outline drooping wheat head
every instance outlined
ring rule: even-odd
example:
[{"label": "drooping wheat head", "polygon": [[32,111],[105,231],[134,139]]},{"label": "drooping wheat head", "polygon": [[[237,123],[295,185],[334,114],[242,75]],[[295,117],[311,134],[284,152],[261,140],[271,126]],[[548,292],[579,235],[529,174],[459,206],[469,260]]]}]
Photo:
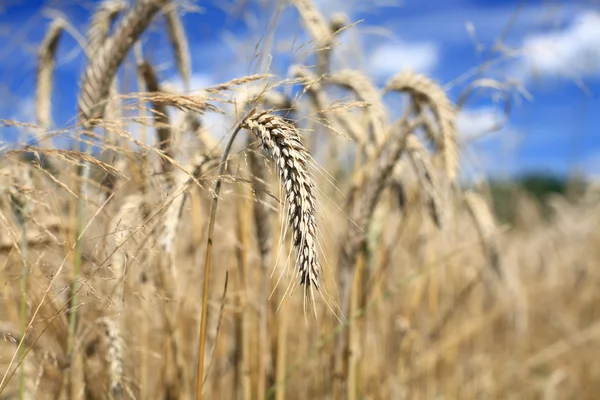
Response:
[{"label": "drooping wheat head", "polygon": [[407,154],[418,179],[420,189],[420,193],[426,208],[433,222],[439,229],[443,224],[443,204],[437,177],[437,172],[433,166],[430,156],[426,149],[415,135],[410,135],[407,140]]},{"label": "drooping wheat head", "polygon": [[126,9],[127,5],[124,1],[118,0],[104,0],[97,6],[96,10],[91,19],[87,34],[88,46],[88,52],[91,57],[97,53],[103,45],[109,35],[110,28],[114,21],[122,11]]},{"label": "drooping wheat head", "polygon": [[366,111],[369,116],[371,128],[369,135],[369,140],[375,144],[379,144],[384,140],[386,123],[386,111],[382,101],[381,95],[378,89],[374,86],[369,78],[358,70],[343,70],[335,73],[327,78],[326,82],[341,86],[350,90],[361,100],[370,104]]},{"label": "drooping wheat head", "polygon": [[305,294],[309,299],[313,297],[312,287],[319,290],[320,284],[319,278],[321,271],[317,253],[316,190],[315,183],[308,169],[310,161],[310,155],[306,149],[296,128],[286,122],[280,117],[273,115],[269,111],[253,114],[242,122],[242,128],[250,130],[257,138],[265,150],[269,153],[278,172],[285,195],[285,207],[287,211],[287,220],[289,227],[292,231],[292,243],[296,253],[295,262],[300,279],[300,284],[305,285]]},{"label": "drooping wheat head", "polygon": [[[435,82],[427,76],[408,71],[398,74],[390,79],[387,84],[385,90],[390,91],[407,92],[413,97],[414,101],[423,105],[429,106],[435,115],[439,125],[439,134],[429,138],[440,151],[445,173],[450,181],[454,181],[458,175],[459,163],[459,154],[457,141],[455,124],[457,114],[455,108],[448,98],[443,89]],[[430,130],[426,130],[430,134],[434,134]]]},{"label": "drooping wheat head", "polygon": [[469,190],[464,193],[464,197],[465,203],[477,230],[481,243],[483,249],[489,262],[491,267],[498,277],[502,279],[504,274],[502,270],[500,256],[495,236],[497,232],[497,229],[494,217],[486,201],[481,195],[476,192]]},{"label": "drooping wheat head", "polygon": [[80,87],[80,93],[78,101],[78,107],[83,122],[92,123],[96,120],[103,117],[106,105],[105,101],[109,93],[110,87],[118,68],[129,50],[149,24],[157,12],[166,4],[168,0],[139,0],[121,22],[113,35],[108,39],[89,63],[83,75]]},{"label": "drooping wheat head", "polygon": [[52,22],[38,50],[37,84],[36,93],[36,104],[37,122],[40,132],[38,139],[51,126],[51,100],[55,59],[58,46],[64,27],[64,20],[57,19]]},{"label": "drooping wheat head", "polygon": [[[169,157],[173,157],[172,144],[172,135],[168,111],[165,104],[157,101],[151,101],[153,110],[152,110],[159,148]],[[155,72],[152,66],[148,61],[144,61],[137,67],[145,82],[147,91],[152,94],[161,92],[161,88]],[[163,160],[162,165],[165,172],[172,170],[172,164]]]},{"label": "drooping wheat head", "polygon": [[165,17],[169,39],[174,53],[175,63],[183,82],[185,92],[190,90],[191,65],[191,61],[188,42],[182,22],[179,16],[176,4],[172,2],[165,7]]},{"label": "drooping wheat head", "polygon": [[298,10],[304,24],[315,44],[317,53],[317,74],[322,75],[328,71],[330,53],[333,45],[334,32],[326,19],[318,9],[312,0],[293,0],[292,3]]},{"label": "drooping wheat head", "polygon": [[109,386],[108,390],[109,398],[114,399],[122,398],[124,390],[123,384],[124,368],[124,343],[120,331],[119,326],[110,319],[106,318],[103,319],[104,331],[104,338],[107,343],[107,357],[106,361],[109,366]]}]

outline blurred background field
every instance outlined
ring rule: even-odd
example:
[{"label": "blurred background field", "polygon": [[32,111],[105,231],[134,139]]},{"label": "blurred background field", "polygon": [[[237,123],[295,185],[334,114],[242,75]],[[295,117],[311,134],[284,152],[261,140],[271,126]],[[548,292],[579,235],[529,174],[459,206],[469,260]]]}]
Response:
[{"label": "blurred background field", "polygon": [[210,1],[177,0],[9,0],[0,4],[0,332],[0,399],[596,399],[600,394],[600,135],[600,3],[596,1],[472,0],[432,1],[244,0]]}]

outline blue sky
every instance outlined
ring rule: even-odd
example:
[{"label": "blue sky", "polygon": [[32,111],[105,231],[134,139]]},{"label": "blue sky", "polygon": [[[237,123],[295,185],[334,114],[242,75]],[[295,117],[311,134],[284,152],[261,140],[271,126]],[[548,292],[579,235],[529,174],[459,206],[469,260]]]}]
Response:
[{"label": "blue sky", "polygon": [[[498,0],[406,0],[400,1],[316,0],[326,16],[342,11],[353,21],[363,21],[341,35],[339,47],[334,52],[334,68],[359,67],[381,85],[393,74],[407,68],[427,73],[446,86],[454,101],[470,81],[476,78],[490,78],[513,84],[513,105],[508,123],[500,130],[473,140],[500,120],[503,103],[494,101],[490,92],[469,100],[459,120],[460,136],[465,141],[464,162],[468,170],[503,176],[530,171],[548,171],[565,174],[576,168],[593,177],[600,177],[600,41],[600,2],[593,0],[502,1]],[[85,33],[88,19],[97,2],[89,0],[1,0],[0,9],[0,118],[32,121],[34,100],[36,51],[52,16],[63,15],[80,33]],[[225,10],[237,1],[197,1],[200,12],[187,11],[183,17],[192,51],[193,89],[259,71],[252,57],[256,45],[268,32],[274,9],[251,4],[233,17]],[[54,128],[68,126],[76,112],[75,102],[79,79],[85,61],[77,43],[70,34],[65,34],[60,44],[53,100]],[[285,76],[290,63],[312,63],[309,40],[294,9],[286,6],[275,25],[276,40],[270,52],[272,72]],[[150,32],[144,35],[144,53],[159,69],[161,80],[177,80],[171,54],[165,40],[162,20],[157,18]],[[457,78],[487,61],[493,59],[492,66],[478,75],[469,74],[466,81]],[[502,34],[503,45],[499,52],[491,47]],[[4,139],[13,137],[13,131],[1,127]],[[122,81],[133,80],[132,76],[123,75]]]}]

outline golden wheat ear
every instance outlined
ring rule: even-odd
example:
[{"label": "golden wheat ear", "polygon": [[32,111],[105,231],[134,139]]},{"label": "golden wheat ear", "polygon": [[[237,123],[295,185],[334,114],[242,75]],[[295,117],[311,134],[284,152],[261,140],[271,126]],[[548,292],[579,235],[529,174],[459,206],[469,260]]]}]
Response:
[{"label": "golden wheat ear", "polygon": [[381,144],[385,139],[385,130],[387,123],[386,111],[379,90],[375,87],[367,76],[359,71],[353,70],[342,70],[332,75],[326,79],[326,82],[342,87],[353,92],[362,101],[369,103],[367,110],[370,122],[371,128],[368,139],[375,145]]},{"label": "golden wheat ear", "polygon": [[118,69],[129,50],[150,23],[157,12],[166,4],[168,0],[139,0],[121,22],[115,32],[100,48],[88,65],[83,75],[78,105],[82,120],[88,123],[103,117],[106,106],[106,99],[109,93],[112,81]]},{"label": "golden wheat ear", "polygon": [[173,50],[176,66],[184,84],[185,91],[190,91],[191,67],[191,62],[188,42],[183,24],[179,16],[176,4],[172,2],[165,6],[165,18],[169,39]]},{"label": "golden wheat ear", "polygon": [[300,278],[300,283],[305,286],[305,294],[311,297],[310,287],[319,289],[321,268],[319,262],[317,253],[316,192],[316,185],[308,169],[310,155],[303,143],[300,135],[296,128],[281,118],[268,112],[254,113],[244,120],[241,127],[250,131],[257,137],[263,147],[270,155],[278,171],[285,194],[285,205],[287,212],[287,222],[292,231],[292,240],[296,255],[296,264]]},{"label": "golden wheat ear", "polygon": [[439,85],[427,76],[408,71],[397,74],[391,78],[387,84],[385,90],[389,91],[408,92],[413,98],[419,108],[425,105],[431,108],[436,117],[439,127],[439,133],[432,130],[426,129],[429,138],[440,152],[445,172],[449,181],[455,181],[458,175],[459,169],[459,153],[456,130],[455,126],[457,113],[455,108],[440,85]]},{"label": "golden wheat ear", "polygon": [[50,129],[51,121],[51,99],[53,83],[52,77],[54,70],[56,52],[64,27],[64,21],[57,19],[52,22],[38,50],[38,58],[36,100],[37,121],[39,129],[38,139],[41,139],[46,130]]},{"label": "golden wheat ear", "polygon": [[87,32],[88,47],[88,51],[91,57],[98,52],[108,37],[111,26],[120,13],[128,7],[126,2],[119,0],[103,0],[98,6],[90,21],[90,25]]},{"label": "golden wheat ear", "polygon": [[500,252],[496,240],[497,228],[494,217],[487,202],[479,193],[472,191],[468,191],[464,193],[464,200],[470,215],[474,223],[480,239],[481,245],[490,264],[490,266],[500,279],[503,279],[504,273],[502,269]]}]

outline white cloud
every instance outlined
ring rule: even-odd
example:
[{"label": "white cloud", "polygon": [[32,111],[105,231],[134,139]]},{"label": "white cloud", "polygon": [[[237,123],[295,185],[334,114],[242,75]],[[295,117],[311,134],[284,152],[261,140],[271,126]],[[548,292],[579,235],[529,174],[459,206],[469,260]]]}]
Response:
[{"label": "white cloud", "polygon": [[377,46],[369,58],[368,69],[374,77],[381,79],[385,79],[403,70],[408,69],[424,73],[431,73],[437,65],[440,57],[438,45],[434,42],[418,42],[414,43],[406,42],[398,42],[393,44],[386,44]]},{"label": "white cloud", "polygon": [[484,108],[469,109],[465,109],[460,112],[457,118],[456,126],[460,139],[465,140],[475,139],[499,130],[504,122],[505,118],[501,110],[491,107],[482,107]]},{"label": "white cloud", "polygon": [[401,0],[372,0],[368,2],[361,0],[315,0],[316,6],[323,15],[330,16],[337,13],[342,13],[352,18],[357,15],[364,13],[367,14],[381,7],[403,7],[405,2]]},{"label": "white cloud", "polygon": [[516,150],[522,139],[522,134],[513,127],[506,123],[505,117],[501,108],[493,107],[481,107],[477,108],[463,109],[457,117],[457,127],[461,148],[462,179],[467,181],[477,179],[483,175],[506,175],[512,173],[517,166],[515,160]]},{"label": "white cloud", "polygon": [[600,13],[590,11],[581,14],[570,26],[558,32],[538,34],[525,39],[522,50],[523,54],[517,73],[524,78],[530,78],[535,76],[544,77],[566,77],[573,78],[596,77],[600,76]]},{"label": "white cloud", "polygon": [[[196,93],[206,88],[219,83],[215,81],[214,77],[209,74],[199,73],[193,73],[190,78],[190,89],[192,93]],[[180,76],[176,75],[164,83],[165,89],[173,91],[182,92],[184,91],[184,87],[183,82]]]}]

